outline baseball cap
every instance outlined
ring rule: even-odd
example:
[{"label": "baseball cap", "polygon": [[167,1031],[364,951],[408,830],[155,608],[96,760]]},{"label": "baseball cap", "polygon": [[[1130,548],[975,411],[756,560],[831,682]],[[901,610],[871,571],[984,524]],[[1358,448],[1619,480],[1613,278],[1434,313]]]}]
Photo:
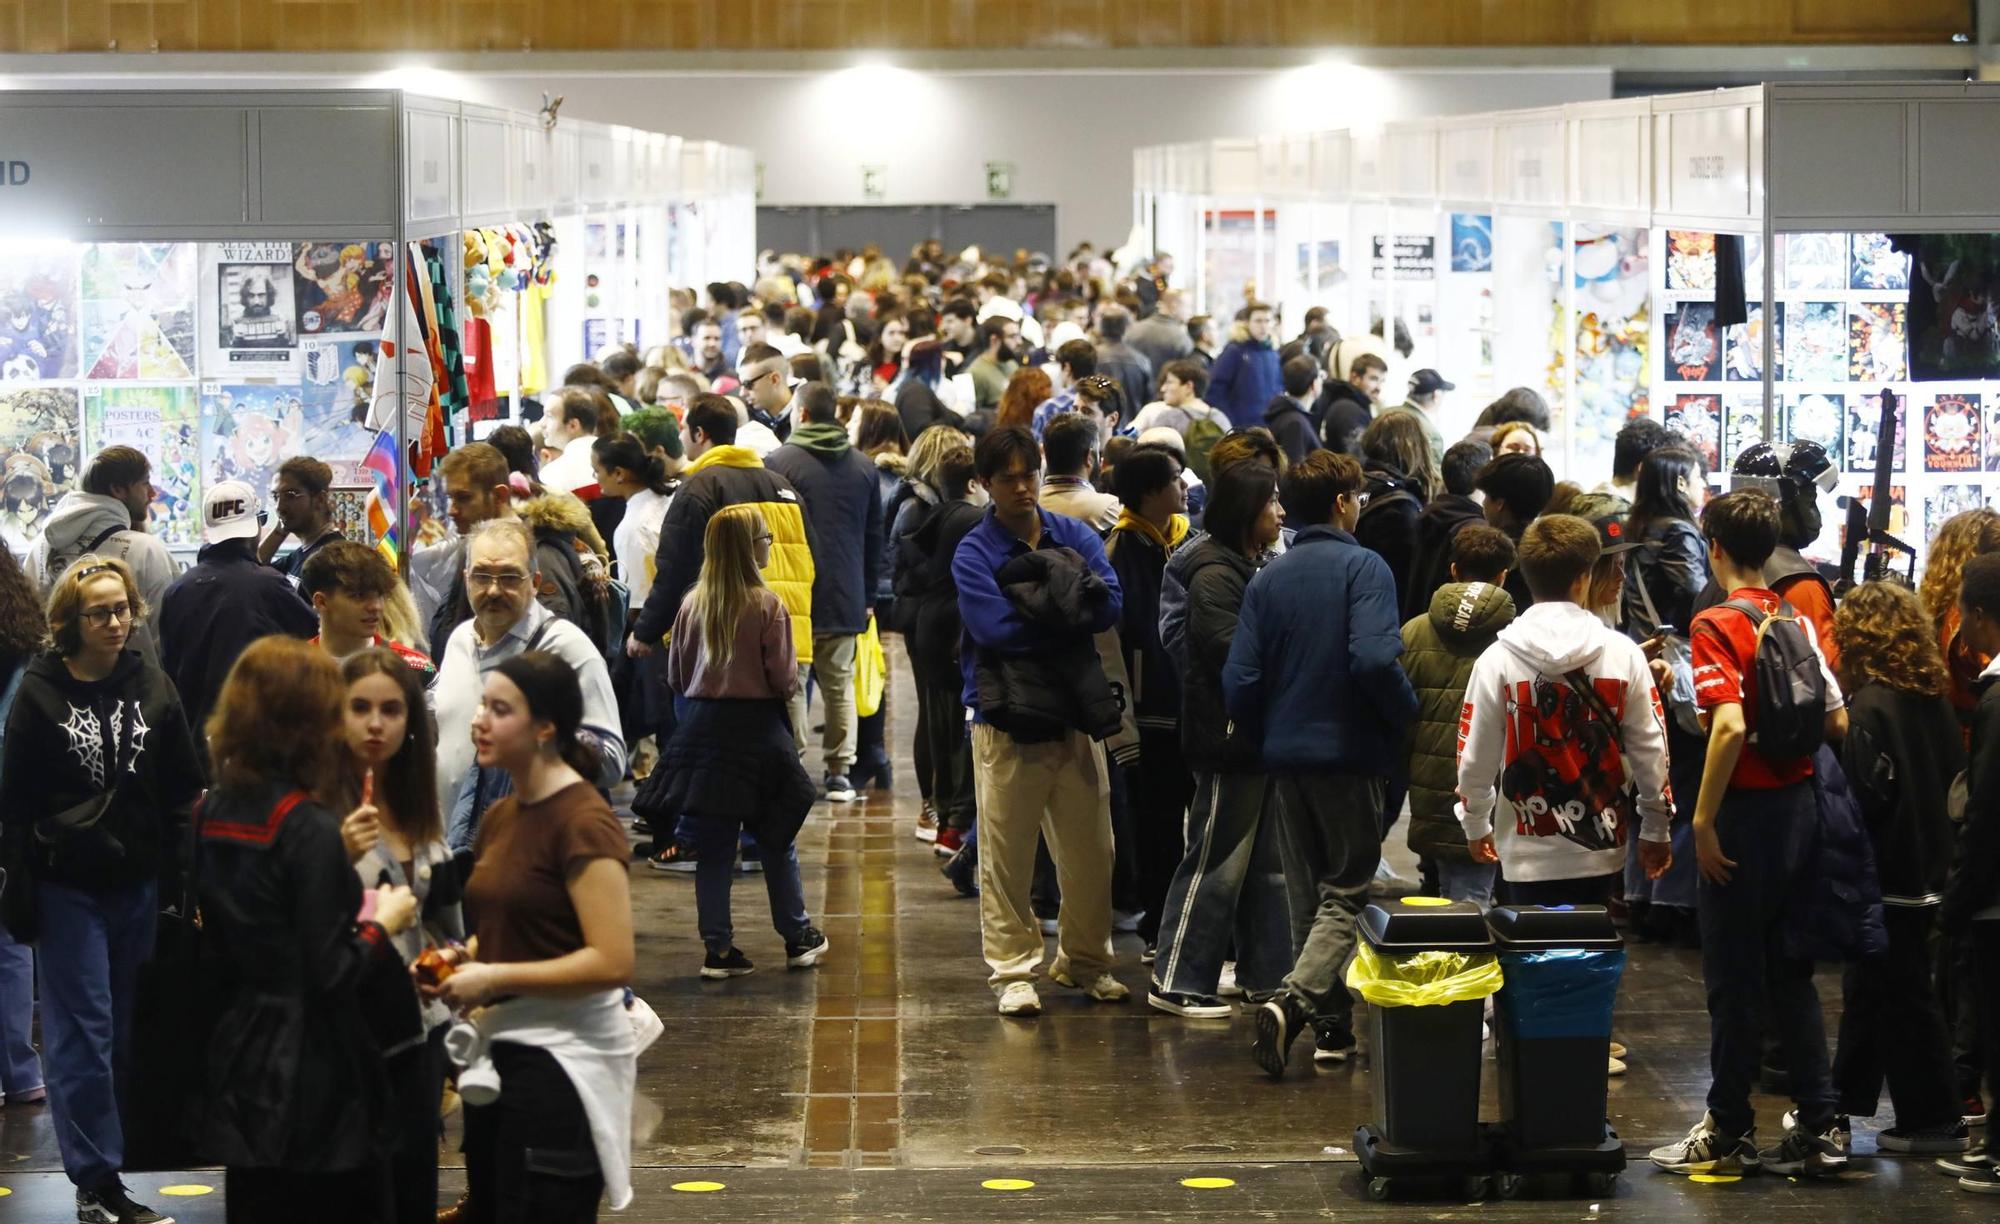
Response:
[{"label": "baseball cap", "polygon": [[1596,515],[1589,520],[1600,535],[1601,555],[1612,555],[1627,552],[1642,546],[1642,542],[1630,533],[1624,515],[1613,512]]},{"label": "baseball cap", "polygon": [[249,484],[239,481],[225,481],[212,486],[206,494],[203,509],[203,543],[211,544],[226,540],[255,538],[258,533],[259,498]]},{"label": "baseball cap", "polygon": [[1439,391],[1451,391],[1456,389],[1456,385],[1446,380],[1434,369],[1425,368],[1415,372],[1410,381],[1410,394],[1430,394]]}]

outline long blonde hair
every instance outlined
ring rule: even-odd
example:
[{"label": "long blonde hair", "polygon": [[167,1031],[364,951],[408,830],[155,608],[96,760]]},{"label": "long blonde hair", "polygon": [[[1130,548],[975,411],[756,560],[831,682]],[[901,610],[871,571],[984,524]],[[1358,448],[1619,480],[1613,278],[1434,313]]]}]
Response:
[{"label": "long blonde hair", "polygon": [[1957,607],[1964,564],[1973,557],[2000,550],[2000,512],[1982,506],[1951,516],[1940,528],[1929,549],[1920,589],[1924,607],[1936,635],[1941,639],[1944,626]]},{"label": "long blonde hair", "polygon": [[711,517],[704,535],[704,557],[699,575],[688,595],[700,636],[703,656],[709,667],[727,668],[733,656],[739,622],[756,601],[755,591],[765,586],[756,559],[756,539],[770,531],[763,516],[753,505],[739,505],[722,508]]}]

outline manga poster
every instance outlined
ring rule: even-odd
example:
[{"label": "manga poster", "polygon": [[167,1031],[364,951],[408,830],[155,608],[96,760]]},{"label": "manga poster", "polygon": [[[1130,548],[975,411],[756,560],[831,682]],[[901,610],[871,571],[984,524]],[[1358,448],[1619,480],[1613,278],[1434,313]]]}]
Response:
[{"label": "manga poster", "polygon": [[1788,404],[1784,436],[1794,441],[1810,440],[1820,442],[1832,456],[1844,454],[1844,427],[1846,423],[1845,396],[1809,393],[1793,396]]},{"label": "manga poster", "polygon": [[1725,473],[1742,451],[1764,439],[1763,405],[1760,398],[1732,398],[1726,400],[1722,443],[1721,464],[1712,470]]},{"label": "manga poster", "polygon": [[1451,213],[1450,217],[1451,235],[1450,270],[1455,273],[1480,273],[1493,271],[1493,219],[1488,214]]},{"label": "manga poster", "polygon": [[17,387],[0,389],[0,473],[4,473],[4,486],[0,486],[0,536],[18,559],[23,557],[59,497],[76,485],[80,453],[77,391],[68,387]]},{"label": "manga poster", "polygon": [[1909,289],[1909,256],[1893,249],[1885,233],[1855,233],[1851,237],[1850,287],[1857,290],[1900,291]]},{"label": "manga poster", "polygon": [[342,536],[357,543],[372,547],[377,543],[370,531],[367,512],[367,501],[373,486],[356,486],[344,487],[337,485],[329,489],[333,524]]},{"label": "manga poster", "polygon": [[1926,410],[1922,444],[1925,470],[1932,472],[1975,472],[1982,469],[1981,407],[1979,395],[1959,394],[1938,394]]},{"label": "manga poster", "polygon": [[[1730,381],[1762,382],[1764,312],[1761,304],[1747,307],[1747,320],[1744,324],[1730,325],[1724,329],[1725,345],[1724,378]],[[1782,332],[1774,337],[1774,351],[1782,358]],[[1782,360],[1773,364],[1777,370],[1782,371]],[[1774,380],[1782,382],[1782,372]]]},{"label": "manga poster", "polygon": [[1781,267],[1783,288],[1795,290],[1847,289],[1849,278],[1848,237],[1847,233],[1792,233],[1784,236],[1781,245],[1782,258]]},{"label": "manga poster", "polygon": [[302,383],[308,390],[308,397],[345,403],[352,422],[358,425],[365,421],[372,397],[376,366],[379,359],[379,342],[371,339],[309,341],[303,346]]},{"label": "manga poster", "polygon": [[305,410],[300,388],[262,385],[221,385],[204,383],[201,404],[201,480],[209,485],[226,480],[243,480],[265,497],[278,465],[287,458],[304,452]]},{"label": "manga poster", "polygon": [[1722,365],[1720,335],[1715,320],[1715,309],[1713,303],[1685,302],[1669,309],[1666,314],[1667,376],[1672,381],[1713,381],[1719,379]]},{"label": "manga poster", "polygon": [[1668,291],[1687,290],[1713,292],[1716,287],[1717,266],[1715,237],[1714,233],[1669,230],[1667,234],[1667,286]]},{"label": "manga poster", "polygon": [[91,380],[185,380],[195,378],[196,348],[197,248],[194,244],[102,243],[84,248],[81,267],[82,377]]},{"label": "manga poster", "polygon": [[1978,483],[1942,484],[1933,486],[1925,496],[1924,540],[1934,540],[1945,522],[1958,513],[1985,506],[1984,488]]},{"label": "manga poster", "polygon": [[[1845,466],[1849,472],[1872,475],[1879,455],[1881,414],[1879,393],[1853,396],[1848,401]],[[1906,456],[1909,452],[1907,397],[1899,397],[1896,409],[1896,438],[1891,470],[1900,471],[1906,470]]]},{"label": "manga poster", "polygon": [[78,366],[77,342],[78,292],[80,248],[70,243],[0,244],[0,382],[13,383],[49,381],[75,378]]},{"label": "manga poster", "polygon": [[306,336],[381,332],[394,289],[395,246],[393,242],[315,242],[297,244],[293,268],[299,333]]},{"label": "manga poster", "polygon": [[332,467],[336,485],[367,484],[359,466],[375,437],[364,425],[372,391],[377,345],[372,339],[351,341],[307,342],[303,350],[302,377],[299,395],[302,434],[297,452],[317,457]]},{"label": "manga poster", "polygon": [[1663,422],[1667,429],[1678,432],[1687,438],[1697,452],[1701,454],[1708,471],[1721,470],[1720,453],[1723,425],[1721,396],[1712,394],[1689,395],[1683,394],[1676,396],[1666,409]]},{"label": "manga poster", "polygon": [[89,387],[84,400],[84,442],[89,454],[111,445],[129,445],[153,458],[154,501],[151,508],[151,530],[172,548],[200,546],[198,398],[192,387],[142,386]]},{"label": "manga poster", "polygon": [[1851,304],[1849,324],[1849,376],[1853,381],[1875,383],[1901,382],[1907,378],[1907,306],[1903,303],[1870,302]]},{"label": "manga poster", "polygon": [[1789,382],[1847,382],[1848,327],[1843,303],[1829,301],[1809,301],[1784,303],[1784,368]]},{"label": "manga poster", "polygon": [[282,242],[205,244],[202,251],[206,269],[204,295],[206,342],[201,371],[204,376],[223,374],[231,381],[259,377],[291,382],[297,379],[298,338],[292,243]]}]

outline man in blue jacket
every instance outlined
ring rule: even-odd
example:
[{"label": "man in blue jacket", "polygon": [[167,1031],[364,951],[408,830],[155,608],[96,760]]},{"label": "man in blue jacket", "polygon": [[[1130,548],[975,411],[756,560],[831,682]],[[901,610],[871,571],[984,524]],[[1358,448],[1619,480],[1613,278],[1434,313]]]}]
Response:
[{"label": "man in blue jacket", "polygon": [[1232,338],[1215,360],[1211,369],[1208,402],[1226,413],[1235,429],[1263,424],[1264,409],[1283,392],[1280,362],[1272,337],[1274,318],[1271,306],[1253,302],[1246,314],[1247,338]]},{"label": "man in blue jacket", "polygon": [[[975,473],[992,498],[990,510],[959,544],[951,565],[965,633],[961,649],[964,704],[973,710],[972,744],[978,824],[982,947],[1002,1016],[1034,1016],[1041,1010],[1034,980],[1045,946],[1030,900],[1038,835],[1046,835],[1061,894],[1057,954],[1048,976],[1059,985],[1083,988],[1094,1002],[1120,1002],[1130,994],[1112,975],[1111,885],[1113,857],[1107,761],[1103,745],[1076,728],[1049,742],[1024,743],[986,722],[980,709],[976,665],[981,650],[1020,657],[1057,653],[1117,624],[1122,611],[1121,589],[1096,533],[1079,521],[1039,506],[1041,450],[1027,428],[989,430],[975,448]],[[1094,621],[1065,636],[1029,621],[1000,587],[997,575],[1012,559],[1041,548],[1072,549],[1109,588],[1110,597],[1097,606]]]},{"label": "man in blue jacket", "polygon": [[[1394,580],[1383,559],[1354,540],[1364,480],[1359,463],[1345,454],[1319,449],[1286,473],[1281,497],[1288,519],[1301,526],[1289,549],[1250,580],[1222,679],[1226,709],[1248,742],[1260,744],[1262,761],[1274,784],[1287,884],[1293,900],[1296,960],[1279,993],[1258,1010],[1254,1055],[1272,1077],[1283,1076],[1291,1043],[1309,1022],[1317,1032],[1316,1061],[1343,1062],[1353,1053],[1352,1005],[1341,975],[1355,944],[1356,919],[1380,861],[1380,815],[1387,764],[1397,757],[1419,703],[1399,662],[1402,646]],[[1307,913],[1311,928],[1297,936]]]}]

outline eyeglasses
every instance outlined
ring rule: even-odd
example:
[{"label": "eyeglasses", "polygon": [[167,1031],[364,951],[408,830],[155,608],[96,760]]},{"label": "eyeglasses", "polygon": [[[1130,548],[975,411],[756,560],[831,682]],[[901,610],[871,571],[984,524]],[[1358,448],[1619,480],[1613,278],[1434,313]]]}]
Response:
[{"label": "eyeglasses", "polygon": [[473,570],[467,572],[467,581],[469,586],[483,589],[496,587],[504,591],[513,592],[521,590],[528,581],[528,574],[516,571],[499,573]]},{"label": "eyeglasses", "polygon": [[135,619],[135,611],[129,603],[122,603],[112,607],[84,610],[81,614],[84,621],[93,627],[101,629],[106,627],[115,620],[120,623],[129,623]]}]

